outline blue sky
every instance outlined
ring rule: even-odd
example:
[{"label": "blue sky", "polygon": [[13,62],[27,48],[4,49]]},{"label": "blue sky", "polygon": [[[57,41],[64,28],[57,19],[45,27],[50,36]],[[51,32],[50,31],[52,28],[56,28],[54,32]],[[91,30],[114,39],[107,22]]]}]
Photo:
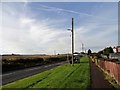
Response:
[{"label": "blue sky", "polygon": [[2,27],[1,31],[2,35],[1,42],[1,47],[3,47],[0,51],[1,54],[10,53],[31,54],[38,54],[42,53],[49,54],[54,54],[54,50],[57,53],[70,53],[71,51],[71,32],[67,31],[67,29],[71,28],[71,18],[74,17],[75,31],[75,51],[81,52],[81,44],[84,43],[84,49],[88,50],[89,49],[96,52],[108,46],[117,46],[118,42],[118,3],[116,2],[63,2],[12,2],[5,2],[0,5],[1,8],[2,6],[2,11],[0,14],[2,14]]}]

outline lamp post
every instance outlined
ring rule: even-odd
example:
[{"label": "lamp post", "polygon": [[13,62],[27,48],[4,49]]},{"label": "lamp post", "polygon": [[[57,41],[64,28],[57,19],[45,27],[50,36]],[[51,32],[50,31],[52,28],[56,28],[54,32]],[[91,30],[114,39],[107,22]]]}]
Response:
[{"label": "lamp post", "polygon": [[70,30],[72,33],[72,66],[74,63],[74,18],[72,18],[72,29],[67,29]]}]

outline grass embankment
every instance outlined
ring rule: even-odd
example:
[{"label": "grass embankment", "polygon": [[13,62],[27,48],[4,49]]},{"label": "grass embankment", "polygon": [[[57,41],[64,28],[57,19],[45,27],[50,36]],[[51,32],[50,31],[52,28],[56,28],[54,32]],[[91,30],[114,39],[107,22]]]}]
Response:
[{"label": "grass embankment", "polygon": [[108,80],[109,83],[112,83],[110,84],[116,88],[120,88],[120,85],[118,85],[114,78],[110,76],[106,73],[104,73],[105,79]]},{"label": "grass embankment", "polygon": [[50,70],[40,73],[30,77],[28,77],[24,79],[19,80],[9,84],[3,86],[3,89],[4,90],[4,88],[23,88],[25,90],[29,88],[59,88],[57,89],[62,88],[82,88],[86,89],[89,88],[90,82],[90,75],[88,59],[87,57],[83,57],[81,60],[81,62],[85,62],[86,63],[74,64],[74,66],[73,66],[69,64],[65,64],[67,65],[60,66]]}]

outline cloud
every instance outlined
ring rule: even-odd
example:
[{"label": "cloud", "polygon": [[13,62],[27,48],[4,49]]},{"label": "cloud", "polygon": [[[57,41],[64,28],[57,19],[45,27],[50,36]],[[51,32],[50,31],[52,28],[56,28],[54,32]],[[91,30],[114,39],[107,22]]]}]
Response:
[{"label": "cloud", "polygon": [[[79,49],[77,48],[81,48],[81,43],[84,43],[85,47],[88,49],[90,48],[94,50],[95,51],[97,51],[102,48],[109,46],[116,46],[118,41],[118,29],[117,24],[109,25],[102,27],[104,26],[99,27],[101,26],[98,27],[98,26],[94,24],[94,27],[90,25],[89,27],[89,25],[86,27],[80,28],[82,27],[77,28],[76,31],[76,36],[75,34],[76,38],[76,46],[78,51]],[[96,48],[97,47],[99,48]]]},{"label": "cloud", "polygon": [[[3,47],[0,53],[12,53],[31,54],[38,54],[43,53],[50,54],[54,54],[54,50],[57,53],[66,53],[71,52],[71,36],[70,38],[71,32],[67,32],[67,26],[71,25],[71,20],[68,19],[71,19],[67,17],[67,15],[63,17],[60,17],[56,19],[55,14],[52,20],[49,16],[51,15],[46,15],[45,19],[42,15],[39,15],[39,18],[33,16],[40,13],[36,12],[35,15],[32,10],[31,12],[28,7],[29,3],[27,1],[27,4],[23,3],[18,3],[17,6],[15,4],[11,5],[12,4],[7,4],[3,5],[2,18],[2,27],[1,31],[2,35],[2,38],[0,38],[0,43],[1,47]],[[111,46],[112,45],[113,46],[117,44],[117,20],[115,17],[115,11],[111,10],[110,12],[111,8],[105,8],[105,9],[98,12],[97,10],[93,10],[94,14],[91,16],[90,14],[82,13],[70,10],[59,8],[45,6],[41,6],[45,9],[48,10],[52,10],[58,12],[67,12],[73,14],[84,15],[91,18],[86,18],[86,20],[84,21],[79,22],[76,20],[80,19],[81,21],[81,17],[77,16],[75,16],[75,24],[77,21],[77,25],[75,25],[75,51],[81,52],[81,45],[83,42],[86,49],[91,49],[95,51],[96,51],[109,45]],[[43,11],[39,11],[42,12],[41,14],[45,12]],[[24,6],[24,8],[21,7]],[[30,12],[28,13],[29,10]]]},{"label": "cloud", "polygon": [[[61,51],[64,52],[68,52],[70,51],[69,47],[70,48],[69,44],[70,44],[69,34],[66,29],[66,31],[61,30],[57,28],[52,27],[53,21],[54,23],[58,21],[54,21],[56,20],[51,21],[51,20],[47,18],[48,19],[41,19],[40,22],[37,20],[33,18],[31,18],[27,15],[28,16],[22,15],[20,15],[19,18],[14,17],[14,15],[7,12],[8,11],[4,12],[3,10],[4,16],[4,17],[8,16],[6,17],[8,18],[3,18],[2,39],[1,41],[5,43],[2,43],[2,47],[3,45],[4,47],[1,53],[25,53],[29,54],[34,53],[32,54],[39,53],[45,53],[50,54],[54,52],[55,49],[57,51],[55,52],[61,53]],[[59,24],[64,22],[66,20],[61,20],[61,22],[58,22]],[[13,11],[13,12],[17,14],[15,15],[19,14],[19,12]],[[65,48],[67,49],[64,49],[65,45],[66,46],[69,46]],[[11,11],[13,10],[11,7]],[[8,21],[10,20],[11,22]]]},{"label": "cloud", "polygon": [[[90,14],[84,13],[79,12],[65,9],[61,8],[54,7],[43,5],[39,5],[43,8],[38,8],[38,7],[35,9],[41,9],[49,11],[54,11],[59,13],[64,12],[71,13],[79,15],[83,15],[91,17],[95,17],[95,16]],[[35,7],[34,6],[34,8],[35,8]]]},{"label": "cloud", "polygon": [[85,48],[89,49],[89,48],[93,50],[94,51],[99,51],[99,50],[104,48],[108,46],[117,46],[118,42],[118,25],[117,14],[118,16],[117,11],[117,6],[113,8],[113,5],[111,8],[109,4],[108,7],[105,7],[103,4],[103,8],[105,9],[100,10],[97,6],[95,11],[94,9],[94,14],[92,14],[97,16],[98,17],[93,17],[92,19],[92,17],[86,20],[87,21],[81,24],[83,25],[76,27],[76,50],[82,49],[81,48],[81,42],[84,43],[85,47]]}]

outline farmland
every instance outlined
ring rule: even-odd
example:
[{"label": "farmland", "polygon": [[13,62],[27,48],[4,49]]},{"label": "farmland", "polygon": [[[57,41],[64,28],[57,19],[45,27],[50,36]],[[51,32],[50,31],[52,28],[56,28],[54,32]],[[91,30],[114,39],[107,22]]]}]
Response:
[{"label": "farmland", "polygon": [[48,55],[42,55],[44,56],[38,55],[4,55],[6,56],[2,56],[2,72],[4,73],[5,72],[12,71],[25,68],[36,66],[47,65],[45,64],[50,64],[63,61],[66,61],[67,58],[66,55],[55,55],[57,56],[51,55],[52,56]]},{"label": "farmland", "polygon": [[20,88],[26,90],[24,89],[33,88],[81,88],[85,89],[89,88],[90,84],[90,69],[88,61],[88,58],[87,57],[83,57],[82,59],[81,57],[81,61],[84,63],[76,64],[72,65],[68,64],[62,66],[56,67],[58,68],[51,69],[41,73],[37,74],[33,76],[28,77],[14,82],[3,86],[3,90],[6,88]]}]

